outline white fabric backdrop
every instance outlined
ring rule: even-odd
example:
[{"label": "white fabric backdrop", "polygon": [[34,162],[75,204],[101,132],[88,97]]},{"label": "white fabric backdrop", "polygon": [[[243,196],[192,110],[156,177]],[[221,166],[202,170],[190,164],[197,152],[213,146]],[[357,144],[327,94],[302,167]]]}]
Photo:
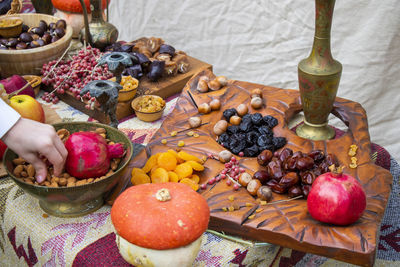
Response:
[{"label": "white fabric backdrop", "polygon": [[[298,89],[297,65],[300,60],[308,56],[313,42],[315,9],[313,0],[194,0],[179,1],[143,0],[112,0],[110,6],[110,20],[120,31],[120,40],[131,41],[143,36],[154,36],[163,38],[166,42],[197,58],[212,64],[217,75],[225,75],[232,79],[254,82],[283,88]],[[371,140],[383,146],[399,161],[400,157],[400,141],[399,137],[400,111],[398,107],[400,96],[398,92],[400,85],[400,0],[368,0],[355,1],[337,0],[334,13],[332,31],[332,55],[343,64],[342,76],[338,92],[338,96],[361,103],[367,111]]]}]

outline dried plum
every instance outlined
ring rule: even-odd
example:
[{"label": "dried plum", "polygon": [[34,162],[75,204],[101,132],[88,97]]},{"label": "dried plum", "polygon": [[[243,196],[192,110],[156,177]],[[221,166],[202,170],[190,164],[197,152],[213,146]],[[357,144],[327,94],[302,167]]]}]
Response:
[{"label": "dried plum", "polygon": [[242,122],[247,121],[251,121],[251,114],[245,114],[242,118]]},{"label": "dried plum", "polygon": [[234,125],[229,125],[231,126],[228,126],[226,131],[228,134],[232,134],[231,135],[236,133],[239,132],[239,126]]},{"label": "dried plum", "polygon": [[244,132],[248,132],[251,131],[251,130],[253,126],[252,122],[250,121],[252,120],[248,121],[250,120],[243,121],[243,118],[239,126],[240,130]]},{"label": "dried plum", "polygon": [[129,75],[137,79],[140,79],[143,75],[143,71],[141,65],[137,64],[132,66],[125,68],[125,69],[122,74],[125,76],[127,76]]},{"label": "dried plum", "polygon": [[274,117],[270,115],[268,115],[263,117],[263,120],[265,124],[266,125],[272,129],[274,127],[278,124],[278,120]]},{"label": "dried plum", "polygon": [[272,144],[272,139],[265,135],[260,135],[257,140],[257,145],[260,147],[262,147]]},{"label": "dried plum", "polygon": [[257,145],[253,145],[253,146],[245,148],[244,151],[244,156],[249,157],[256,157],[259,153],[259,149]]},{"label": "dried plum", "polygon": [[246,144],[245,140],[241,139],[234,139],[232,137],[229,143],[229,149],[230,149],[232,153],[237,154],[242,151],[246,148]]},{"label": "dried plum", "polygon": [[286,145],[287,141],[285,137],[273,137],[272,140],[272,142],[275,148],[275,150],[277,150],[281,148]]},{"label": "dried plum", "polygon": [[260,151],[267,150],[269,150],[274,151],[275,149],[274,145],[271,143],[272,144],[268,144],[264,146],[261,146],[259,147]]},{"label": "dried plum", "polygon": [[237,113],[236,109],[232,108],[230,109],[226,109],[223,113],[224,118],[229,122],[229,121],[232,116],[237,115]]},{"label": "dried plum", "polygon": [[265,135],[270,138],[271,138],[273,137],[273,133],[271,129],[267,126],[263,125],[264,126],[258,127],[258,131],[260,134]]},{"label": "dried plum", "polygon": [[257,143],[257,138],[258,140],[259,134],[255,131],[251,131],[246,133],[246,140],[247,144],[251,146],[252,145],[256,143]]},{"label": "dried plum", "polygon": [[152,62],[150,66],[150,70],[148,74],[147,75],[150,80],[154,82],[158,80],[162,75],[164,71],[165,63],[164,61],[158,61],[156,60]]},{"label": "dried plum", "polygon": [[225,132],[223,133],[219,136],[218,141],[220,143],[226,143],[228,142],[230,138],[228,134]]},{"label": "dried plum", "polygon": [[253,124],[259,126],[257,125],[261,125],[263,121],[263,118],[261,114],[259,113],[255,113],[251,115],[251,119]]},{"label": "dried plum", "polygon": [[175,48],[170,45],[166,44],[161,44],[159,51],[160,54],[169,54],[170,56],[174,56],[175,52]]}]

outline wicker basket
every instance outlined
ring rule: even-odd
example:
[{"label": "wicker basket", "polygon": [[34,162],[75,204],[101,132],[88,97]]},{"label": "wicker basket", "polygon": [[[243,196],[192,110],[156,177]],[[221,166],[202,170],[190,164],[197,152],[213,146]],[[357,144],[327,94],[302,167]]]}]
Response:
[{"label": "wicker basket", "polygon": [[[53,43],[41,47],[23,50],[0,50],[0,75],[4,78],[15,74],[24,75],[39,75],[43,64],[60,57],[70,45],[72,34],[72,28],[67,25],[67,29],[65,35],[59,40]],[[48,23],[55,22],[60,19],[53,16],[42,14],[16,14],[12,16],[20,17],[27,26],[37,26],[40,20],[44,20]]]}]

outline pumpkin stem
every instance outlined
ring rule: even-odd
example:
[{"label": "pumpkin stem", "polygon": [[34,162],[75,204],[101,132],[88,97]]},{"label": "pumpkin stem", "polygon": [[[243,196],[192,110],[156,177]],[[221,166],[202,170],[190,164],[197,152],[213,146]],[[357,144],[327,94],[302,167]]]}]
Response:
[{"label": "pumpkin stem", "polygon": [[344,166],[340,166],[336,167],[335,164],[331,164],[333,165],[329,166],[329,169],[332,174],[334,177],[338,177],[342,175],[341,174],[343,173]]},{"label": "pumpkin stem", "polygon": [[159,190],[158,190],[156,194],[156,199],[163,202],[167,201],[171,199],[171,196],[168,189],[164,188],[163,188]]}]

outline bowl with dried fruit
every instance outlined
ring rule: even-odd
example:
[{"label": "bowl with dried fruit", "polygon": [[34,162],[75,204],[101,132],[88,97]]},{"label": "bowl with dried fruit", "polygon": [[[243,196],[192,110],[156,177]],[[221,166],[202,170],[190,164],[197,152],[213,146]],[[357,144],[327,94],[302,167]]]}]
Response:
[{"label": "bowl with dried fruit", "polygon": [[65,172],[59,177],[54,177],[52,166],[48,167],[48,176],[44,182],[39,184],[34,180],[35,172],[33,166],[26,162],[13,151],[9,149],[5,152],[3,163],[8,174],[18,186],[22,188],[25,192],[38,199],[40,207],[48,214],[59,217],[78,217],[93,212],[103,205],[105,197],[124,175],[128,175],[127,166],[133,155],[133,144],[125,134],[110,126],[98,123],[88,122],[68,122],[52,124],[68,150],[68,155],[65,167]]},{"label": "bowl with dried fruit", "polygon": [[[123,76],[120,84],[124,87],[119,91],[118,96],[118,102],[124,102],[132,100],[135,97],[139,83],[139,81],[131,76]],[[116,77],[114,77],[109,80],[116,82]]]},{"label": "bowl with dried fruit", "polygon": [[131,102],[131,105],[137,117],[141,120],[147,122],[151,122],[157,120],[161,118],[166,105],[165,101],[160,97],[156,95],[144,95],[136,98]]}]

